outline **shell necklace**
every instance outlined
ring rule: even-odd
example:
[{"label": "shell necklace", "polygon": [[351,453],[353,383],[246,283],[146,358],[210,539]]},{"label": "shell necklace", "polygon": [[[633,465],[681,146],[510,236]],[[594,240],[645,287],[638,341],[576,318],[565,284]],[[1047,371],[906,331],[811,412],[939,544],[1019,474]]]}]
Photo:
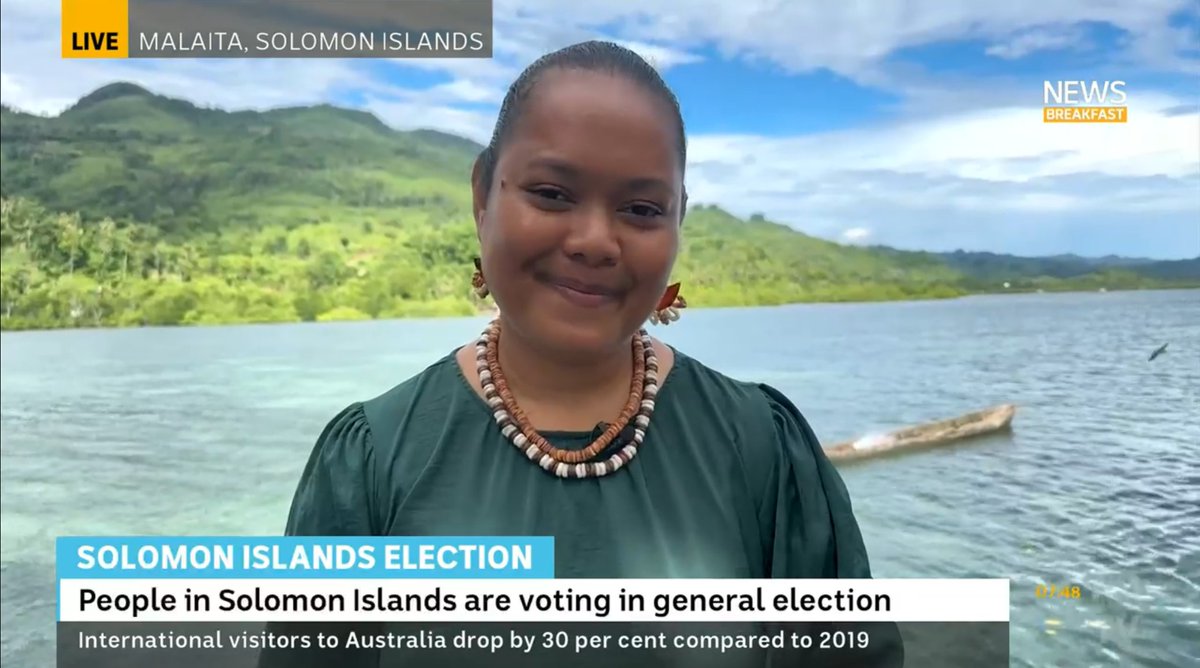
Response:
[{"label": "shell necklace", "polygon": [[[605,431],[587,447],[581,450],[565,450],[553,446],[535,430],[513,397],[498,361],[498,346],[501,330],[499,320],[494,320],[484,331],[476,343],[476,360],[478,376],[488,404],[493,411],[493,417],[505,437],[518,449],[547,472],[563,478],[602,477],[615,472],[633,460],[643,442],[653,413],[658,387],[658,363],[650,337],[644,329],[635,334],[632,342],[633,372],[628,401],[615,422],[608,425]],[[623,433],[628,434],[627,426],[633,426],[631,437],[619,451],[600,461],[590,461],[607,448]]]}]

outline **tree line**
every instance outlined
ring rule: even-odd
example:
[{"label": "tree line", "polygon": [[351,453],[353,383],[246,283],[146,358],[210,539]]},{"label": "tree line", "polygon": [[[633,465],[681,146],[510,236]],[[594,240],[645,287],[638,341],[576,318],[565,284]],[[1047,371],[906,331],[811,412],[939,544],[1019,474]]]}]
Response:
[{"label": "tree line", "polygon": [[[478,245],[470,217],[434,218],[415,210],[351,219],[348,214],[290,225],[228,226],[185,234],[164,232],[160,226],[51,210],[31,199],[0,199],[0,329],[28,329],[257,323],[471,315],[488,306],[472,296],[469,281]],[[1003,291],[995,282],[973,279],[924,254],[881,253],[815,239],[757,217],[743,222],[716,207],[697,206],[688,215],[674,279],[683,281],[690,304],[701,307],[775,305],[791,303],[946,298],[977,292]],[[1065,280],[1045,277],[1018,277],[1006,290],[1121,289],[1162,286],[1160,282],[1133,273],[1114,270]]]}]

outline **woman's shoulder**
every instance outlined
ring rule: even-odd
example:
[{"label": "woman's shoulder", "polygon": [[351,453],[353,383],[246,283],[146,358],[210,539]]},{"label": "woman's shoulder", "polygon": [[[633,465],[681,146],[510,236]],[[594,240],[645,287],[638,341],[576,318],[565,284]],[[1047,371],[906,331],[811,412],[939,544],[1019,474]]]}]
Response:
[{"label": "woman's shoulder", "polygon": [[374,396],[352,401],[329,421],[325,431],[334,430],[344,432],[348,429],[372,438],[382,434],[393,434],[415,420],[440,413],[444,416],[448,397],[457,390],[459,369],[452,353],[433,362],[422,370]]},{"label": "woman's shoulder", "polygon": [[684,419],[691,423],[702,421],[704,428],[692,430],[708,439],[708,447],[724,450],[732,448],[753,489],[769,496],[783,477],[805,480],[808,485],[821,476],[828,463],[818,439],[803,413],[784,392],[766,383],[729,375],[682,353],[676,353],[678,377],[669,382],[679,381],[674,396],[685,413]]},{"label": "woman's shoulder", "polygon": [[[736,411],[736,419],[730,421],[737,433],[736,444],[745,476],[761,510],[764,533],[774,537],[772,577],[819,577],[870,578],[870,567],[846,485],[824,451],[808,420],[785,393],[766,383],[734,378],[681,355],[684,378],[696,384],[695,391],[707,393]],[[701,406],[692,406],[688,410],[712,410]]]},{"label": "woman's shoulder", "polygon": [[774,386],[761,382],[732,376],[715,368],[684,352],[675,349],[675,364],[671,375],[679,374],[673,378],[669,377],[667,383],[675,383],[676,397],[682,402],[697,405],[688,407],[690,411],[707,410],[711,415],[734,419],[751,427],[782,426],[781,423],[805,422],[804,416],[788,396]]},{"label": "woman's shoulder", "polygon": [[822,465],[823,453],[820,442],[803,413],[783,391],[767,383],[732,376],[676,350],[676,369],[681,375],[668,381],[678,383],[672,390],[688,421],[706,421],[706,428],[700,431],[715,439],[714,447],[735,447],[740,460],[751,471],[768,478],[771,471],[783,465],[809,470]]},{"label": "woman's shoulder", "polygon": [[393,431],[403,422],[422,419],[430,415],[444,415],[447,409],[455,403],[450,400],[459,397],[466,381],[455,358],[455,353],[451,352],[434,361],[422,370],[403,380],[379,394],[362,402],[364,414],[372,425],[383,431]]}]

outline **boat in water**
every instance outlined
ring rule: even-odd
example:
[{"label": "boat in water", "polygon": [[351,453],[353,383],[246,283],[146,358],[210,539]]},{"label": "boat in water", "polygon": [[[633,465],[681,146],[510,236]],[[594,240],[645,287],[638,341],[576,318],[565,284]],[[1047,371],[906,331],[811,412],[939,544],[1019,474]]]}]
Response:
[{"label": "boat in water", "polygon": [[1010,430],[1016,411],[1015,405],[1003,404],[954,418],[912,426],[881,434],[865,436],[853,441],[846,441],[825,449],[827,457],[835,463],[855,461],[916,451],[956,443],[970,439]]}]

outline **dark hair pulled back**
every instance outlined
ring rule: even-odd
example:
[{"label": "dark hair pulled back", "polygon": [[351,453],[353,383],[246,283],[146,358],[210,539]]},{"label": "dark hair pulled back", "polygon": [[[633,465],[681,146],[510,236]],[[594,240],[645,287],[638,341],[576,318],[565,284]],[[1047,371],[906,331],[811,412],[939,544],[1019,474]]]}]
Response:
[{"label": "dark hair pulled back", "polygon": [[607,41],[586,41],[546,54],[527,67],[510,87],[503,101],[491,140],[478,157],[484,191],[490,191],[500,152],[541,76],[548,71],[555,69],[579,70],[623,76],[640,85],[667,105],[676,125],[679,157],[681,169],[686,165],[686,134],[678,100],[654,67],[632,50]]}]

